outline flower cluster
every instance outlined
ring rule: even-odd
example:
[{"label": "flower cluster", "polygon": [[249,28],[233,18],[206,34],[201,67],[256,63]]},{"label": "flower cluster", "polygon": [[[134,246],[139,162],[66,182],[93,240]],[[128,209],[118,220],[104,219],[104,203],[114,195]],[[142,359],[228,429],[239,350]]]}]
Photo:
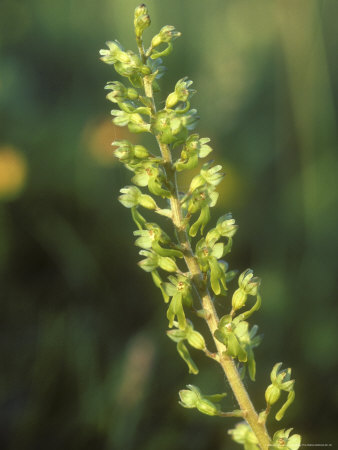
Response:
[{"label": "flower cluster", "polygon": [[[135,10],[134,25],[138,54],[124,49],[118,41],[107,42],[108,48],[100,51],[101,61],[114,66],[117,73],[128,82],[111,81],[105,87],[108,91],[107,98],[115,107],[111,112],[115,126],[128,127],[130,132],[152,134],[160,152],[125,140],[113,141],[115,155],[131,174],[131,184],[122,188],[119,199],[123,206],[129,208],[137,228],[134,232],[136,246],[140,248],[139,254],[144,258],[138,264],[143,270],[150,273],[155,286],[159,288],[167,305],[168,337],[176,343],[178,352],[187,365],[189,373],[197,375],[199,369],[191,357],[189,348],[203,352],[222,366],[240,406],[239,410],[222,413],[219,403],[226,394],[203,395],[197,386],[189,385],[179,392],[181,406],[195,409],[207,415],[243,417],[248,422],[237,425],[231,433],[233,439],[248,449],[266,448],[287,448],[298,450],[301,438],[297,435],[290,436],[290,430],[279,430],[271,440],[264,425],[272,406],[278,401],[282,391],[289,393],[287,399],[276,415],[277,421],[281,419],[294,398],[294,381],[290,379],[290,369],[280,372],[281,363],[276,365],[271,374],[271,384],[265,392],[267,408],[258,416],[240,379],[247,367],[251,380],[255,380],[256,366],[253,350],[261,343],[257,325],[250,326],[247,320],[261,306],[260,281],[249,268],[238,276],[238,288],[232,288],[230,283],[237,275],[237,271],[231,270],[225,258],[232,251],[233,239],[238,227],[230,211],[222,215],[213,226],[206,230],[211,220],[211,210],[218,201],[217,187],[224,177],[221,166],[210,161],[203,163],[198,173],[191,177],[188,190],[182,193],[179,185],[181,172],[187,178],[189,171],[198,167],[200,160],[211,154],[210,139],[193,132],[199,119],[196,109],[191,108],[192,81],[185,77],[179,80],[161,104],[163,109],[156,108],[153,92],[159,90],[158,81],[164,73],[163,58],[172,51],[174,40],[181,35],[173,26],[164,26],[151,40],[148,48],[144,47],[143,34],[151,23],[147,8],[143,3]],[[195,329],[192,317],[203,318],[209,327],[216,352],[209,351],[204,336]],[[142,210],[158,214],[175,227],[173,235],[165,231],[166,227],[146,218]],[[216,309],[216,304],[229,311],[219,321]]]}]

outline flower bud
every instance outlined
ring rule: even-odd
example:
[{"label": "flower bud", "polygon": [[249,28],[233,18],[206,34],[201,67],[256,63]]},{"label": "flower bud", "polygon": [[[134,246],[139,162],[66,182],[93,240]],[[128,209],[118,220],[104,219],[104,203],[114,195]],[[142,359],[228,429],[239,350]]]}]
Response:
[{"label": "flower bud", "polygon": [[198,332],[194,330],[190,330],[192,331],[188,332],[187,337],[186,337],[189,344],[193,347],[199,350],[204,350],[206,347],[205,341],[203,336]]},{"label": "flower bud", "polygon": [[232,297],[232,307],[234,311],[235,311],[242,308],[245,304],[247,300],[248,295],[246,293],[242,288],[238,288],[234,293]]},{"label": "flower bud", "polygon": [[293,390],[293,385],[294,387],[295,380],[291,380],[291,369],[289,368],[280,372],[279,371],[282,365],[282,363],[277,363],[273,368],[270,376],[271,380],[272,383],[280,389],[284,391],[289,392]]},{"label": "flower bud", "polygon": [[233,214],[229,213],[219,218],[217,222],[216,228],[219,233],[221,236],[230,238],[233,237],[236,232],[238,228],[238,225],[236,225],[235,219],[232,218],[232,215]]},{"label": "flower bud", "polygon": [[142,195],[141,191],[136,187],[134,186],[128,186],[126,187],[121,189],[120,191],[123,195],[119,196],[119,200],[123,205],[124,206],[128,208],[131,208],[138,205],[139,203],[140,198]]},{"label": "flower bud", "polygon": [[114,141],[111,145],[119,147],[115,149],[114,154],[114,155],[122,161],[125,161],[133,158],[134,156],[134,147],[129,141],[125,140],[120,140],[122,141]]},{"label": "flower bud", "polygon": [[138,20],[142,15],[146,15],[148,14],[148,10],[146,5],[145,4],[141,4],[135,8],[134,15],[134,21]]},{"label": "flower bud", "polygon": [[176,92],[173,92],[167,97],[166,102],[166,108],[169,109],[173,108],[178,102],[179,100],[177,95]]},{"label": "flower bud", "polygon": [[193,82],[192,81],[187,79],[187,77],[183,77],[185,78],[179,80],[176,84],[175,87],[175,91],[169,95],[166,101],[166,108],[172,108],[179,102],[186,102],[190,96],[194,93],[195,93],[195,90],[189,88]]},{"label": "flower bud", "polygon": [[168,257],[163,257],[159,256],[159,266],[164,270],[168,272],[177,272],[178,270],[178,268],[175,262],[172,258]]},{"label": "flower bud", "polygon": [[218,415],[219,411],[219,407],[210,401],[204,398],[202,398],[197,402],[196,406],[199,411],[204,414],[212,416]]},{"label": "flower bud", "polygon": [[137,18],[135,13],[135,18],[134,22],[135,30],[136,37],[139,38],[141,37],[145,29],[149,27],[151,22],[150,17],[148,14],[143,14],[137,16]]},{"label": "flower bud", "polygon": [[141,195],[139,198],[139,204],[145,208],[148,209],[153,210],[157,209],[157,205],[154,199],[150,196],[146,194],[141,194]]},{"label": "flower bud", "polygon": [[257,277],[253,277],[253,272],[251,269],[247,269],[246,271],[241,274],[238,281],[239,287],[243,289],[247,295],[249,295],[256,296],[260,285],[261,280]]},{"label": "flower bud", "polygon": [[151,42],[151,46],[154,48],[158,46],[163,43],[168,43],[180,36],[181,36],[181,33],[176,30],[174,26],[168,25],[162,28],[158,34],[154,36]]},{"label": "flower bud", "polygon": [[109,49],[101,49],[99,53],[100,53],[101,57],[100,59],[104,62],[108,64],[115,64],[118,60],[117,56],[122,52],[122,48],[121,47],[117,42],[109,41],[105,43],[107,45]]},{"label": "flower bud", "polygon": [[135,156],[140,159],[147,158],[149,156],[149,152],[148,151],[144,146],[140,145],[135,145],[134,148]]},{"label": "flower bud", "polygon": [[188,390],[180,390],[179,393],[180,398],[181,402],[180,403],[183,407],[188,408],[195,408],[199,399],[199,398],[198,394],[194,391]]},{"label": "flower bud", "polygon": [[158,256],[153,252],[145,250],[141,250],[139,253],[140,255],[145,256],[145,259],[138,262],[138,264],[141,268],[147,272],[151,272],[157,268],[159,264],[158,263]]},{"label": "flower bud", "polygon": [[270,384],[266,390],[265,393],[265,397],[267,404],[271,405],[275,404],[278,400],[279,398],[281,393],[280,389],[276,386],[272,384]]}]

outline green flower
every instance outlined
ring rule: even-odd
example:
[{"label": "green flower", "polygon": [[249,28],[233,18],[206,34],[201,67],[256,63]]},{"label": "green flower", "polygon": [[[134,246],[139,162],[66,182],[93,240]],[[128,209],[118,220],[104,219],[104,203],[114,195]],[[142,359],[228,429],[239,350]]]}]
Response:
[{"label": "green flower", "polygon": [[139,38],[141,37],[145,29],[150,26],[151,22],[150,17],[148,13],[147,7],[143,4],[142,4],[135,9],[134,16],[134,25],[136,37]]},{"label": "green flower", "polygon": [[144,249],[152,249],[156,253],[161,256],[168,257],[174,257],[183,258],[183,253],[179,250],[171,248],[165,248],[161,246],[161,244],[170,246],[172,245],[171,240],[167,234],[156,224],[152,223],[147,223],[143,226],[147,229],[145,229],[134,231],[134,235],[138,237],[134,244]]},{"label": "green flower", "polygon": [[150,196],[146,194],[142,194],[142,193],[137,187],[133,186],[128,186],[119,190],[123,194],[119,196],[119,200],[126,208],[131,208],[135,207],[139,205],[147,209],[153,210],[158,209],[158,207],[154,199]]},{"label": "green flower", "polygon": [[166,178],[165,174],[162,169],[155,164],[150,162],[145,161],[133,167],[135,174],[131,181],[138,186],[148,186],[149,191],[153,194],[160,196],[164,198],[169,198],[171,194],[170,191],[162,187],[166,184]]},{"label": "green flower", "polygon": [[[114,124],[118,126],[128,126],[129,131],[134,133],[149,132],[150,130],[150,125],[145,121],[140,113],[144,114],[147,108],[139,108],[135,109],[131,108],[129,112],[121,110],[111,110],[111,114],[116,117],[113,120]],[[133,112],[131,111],[141,111],[139,112]],[[126,102],[124,105],[127,106]],[[119,106],[122,107],[122,104]],[[142,109],[142,111],[139,110]]]},{"label": "green flower", "polygon": [[244,450],[259,450],[258,440],[257,439],[251,428],[248,424],[241,422],[236,425],[234,429],[229,430],[229,435],[230,434],[232,438],[236,443],[244,445]]},{"label": "green flower", "polygon": [[210,186],[216,187],[222,180],[224,176],[224,173],[220,172],[223,166],[219,165],[212,167],[213,161],[204,164],[201,169],[199,175],[196,175],[192,180],[189,188],[189,192],[193,192],[197,189],[205,185]]},{"label": "green flower", "polygon": [[142,250],[138,253],[146,258],[138,263],[141,268],[147,272],[151,272],[159,267],[164,270],[168,272],[177,272],[178,268],[175,262],[175,260],[169,257],[163,257],[159,255],[152,251]]},{"label": "green flower", "polygon": [[170,283],[163,283],[162,287],[167,295],[172,298],[167,313],[167,317],[169,321],[169,327],[171,328],[174,323],[175,317],[177,317],[178,323],[180,329],[185,329],[187,325],[184,311],[183,306],[192,307],[192,296],[191,285],[189,280],[183,276],[169,276]]},{"label": "green flower", "polygon": [[114,155],[131,170],[134,170],[133,167],[138,165],[143,160],[149,157],[150,155],[148,151],[144,146],[140,145],[134,145],[126,140],[122,140],[118,141],[113,141],[112,145],[117,147],[114,152]]},{"label": "green flower", "polygon": [[109,82],[105,87],[105,89],[112,91],[108,93],[106,97],[109,100],[114,103],[121,103],[127,100],[134,100],[138,99],[139,95],[136,89],[132,88],[128,88],[124,86],[124,84],[118,81],[112,81],[114,82]]},{"label": "green flower", "polygon": [[182,102],[187,102],[190,98],[196,91],[190,88],[193,82],[186,77],[184,77],[177,82],[175,86],[175,90],[167,97],[166,104],[166,109],[171,109],[177,105],[177,103]]},{"label": "green flower", "polygon": [[245,304],[249,295],[253,296],[257,296],[258,292],[258,289],[260,285],[260,279],[253,276],[253,271],[250,269],[248,269],[242,273],[239,278],[238,283],[239,287],[234,293],[232,299],[232,305],[233,311],[235,311],[242,308]]},{"label": "green flower", "polygon": [[[170,339],[177,343],[185,340],[194,348],[200,350],[205,350],[206,346],[205,341],[202,335],[193,328],[193,323],[189,320],[187,318],[185,327],[181,329],[175,329],[167,331],[167,334]],[[173,321],[173,324],[175,327],[179,326],[178,322]]]},{"label": "green flower", "polygon": [[273,437],[272,449],[277,450],[298,450],[301,444],[301,436],[297,434],[290,436],[290,434],[293,429],[294,428],[291,428],[286,430],[284,429],[280,430],[275,433]]},{"label": "green flower", "polygon": [[191,196],[188,202],[183,204],[183,207],[187,207],[188,214],[190,215],[200,211],[199,217],[197,219],[189,228],[189,235],[193,237],[197,236],[198,230],[202,234],[206,225],[207,225],[210,220],[210,208],[215,206],[217,202],[219,194],[211,189],[202,188],[195,191]]},{"label": "green flower", "polygon": [[226,353],[232,357],[237,359],[241,362],[247,362],[249,374],[252,381],[255,381],[256,366],[254,356],[253,349],[258,346],[261,341],[261,336],[256,336],[258,329],[257,325],[252,327],[251,331],[249,331],[249,323],[243,320],[239,317],[232,319],[231,315],[224,315],[219,322],[218,328],[215,332],[215,337],[226,346]]},{"label": "green flower", "polygon": [[222,238],[222,237],[226,237],[228,240],[227,248],[225,250],[224,255],[230,252],[232,244],[232,238],[236,232],[238,228],[238,226],[233,218],[231,213],[228,213],[218,219],[216,227],[210,230],[207,234],[205,240],[208,245],[212,245]]},{"label": "green flower", "polygon": [[[172,43],[177,37],[181,36],[181,33],[176,30],[174,26],[167,25],[162,28],[158,34],[154,36],[151,42],[150,51],[150,55],[152,59],[156,59],[170,54],[173,48]],[[158,51],[154,49],[164,43],[168,46],[162,51]]]},{"label": "green flower", "polygon": [[217,243],[208,246],[203,238],[196,244],[196,255],[200,268],[202,272],[208,272],[210,269],[210,281],[212,289],[216,295],[225,294],[227,289],[226,282],[226,276],[225,271],[226,267],[218,260],[223,256],[225,247],[223,243]]},{"label": "green flower", "polygon": [[288,396],[286,401],[277,413],[275,417],[278,421],[282,419],[287,409],[292,403],[295,397],[294,386],[295,381],[290,379],[291,377],[291,368],[281,371],[280,370],[282,363],[277,363],[273,368],[270,376],[272,384],[268,386],[265,392],[265,398],[268,405],[272,405],[276,403],[279,399],[282,391],[288,392]]},{"label": "green flower", "polygon": [[195,168],[198,164],[199,158],[203,158],[207,156],[212,151],[211,147],[207,144],[211,140],[208,138],[199,138],[199,134],[191,134],[186,140],[184,144],[182,149],[180,158],[175,162],[174,166],[178,172]]},{"label": "green flower", "polygon": [[220,394],[211,395],[211,396],[202,395],[201,391],[196,386],[192,385],[187,385],[188,390],[179,390],[180,402],[181,406],[188,408],[197,408],[201,413],[212,416],[219,415],[221,414],[220,406],[218,403],[227,395],[226,393]]},{"label": "green flower", "polygon": [[176,144],[184,142],[188,136],[188,132],[194,129],[198,120],[197,111],[194,109],[193,109],[183,114],[173,110],[168,111],[164,110],[157,112],[152,122],[152,130],[159,138],[162,143],[167,144]]},{"label": "green flower", "polygon": [[100,50],[101,60],[107,64],[112,64],[117,72],[122,76],[128,78],[134,87],[142,88],[142,77],[151,73],[151,69],[146,65],[143,64],[139,56],[130,50],[126,52],[118,41],[110,41],[105,44],[108,46],[108,49],[104,49]]}]

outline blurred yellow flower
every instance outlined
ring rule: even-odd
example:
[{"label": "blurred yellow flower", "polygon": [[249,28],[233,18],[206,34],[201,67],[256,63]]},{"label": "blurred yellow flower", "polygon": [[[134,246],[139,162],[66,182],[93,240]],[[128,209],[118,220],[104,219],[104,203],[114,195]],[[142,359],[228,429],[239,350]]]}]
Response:
[{"label": "blurred yellow flower", "polygon": [[20,194],[26,182],[27,176],[27,162],[22,152],[11,146],[0,146],[0,200],[5,200],[14,198]]}]

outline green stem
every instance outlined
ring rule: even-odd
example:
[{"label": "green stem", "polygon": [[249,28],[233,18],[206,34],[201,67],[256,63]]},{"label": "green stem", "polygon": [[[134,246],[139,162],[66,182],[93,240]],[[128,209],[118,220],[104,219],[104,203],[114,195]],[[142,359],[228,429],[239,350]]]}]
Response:
[{"label": "green stem", "polygon": [[[245,419],[248,423],[256,436],[262,450],[268,450],[271,441],[264,423],[260,423],[258,415],[243,384],[233,359],[225,353],[226,347],[213,336],[218,326],[219,319],[214,304],[203,279],[203,275],[199,267],[198,262],[192,250],[188,236],[185,228],[181,206],[178,194],[178,188],[176,178],[176,173],[172,165],[172,157],[168,145],[162,143],[157,135],[156,137],[157,141],[165,164],[164,164],[169,182],[173,187],[170,199],[172,214],[172,220],[176,230],[179,242],[183,250],[186,264],[192,276],[193,282],[197,291],[203,308],[207,313],[205,318],[217,349],[218,361],[222,368],[226,376],[239,405]],[[151,81],[146,77],[144,77],[144,85],[145,95],[151,99],[153,106],[153,112],[156,112]]]}]

